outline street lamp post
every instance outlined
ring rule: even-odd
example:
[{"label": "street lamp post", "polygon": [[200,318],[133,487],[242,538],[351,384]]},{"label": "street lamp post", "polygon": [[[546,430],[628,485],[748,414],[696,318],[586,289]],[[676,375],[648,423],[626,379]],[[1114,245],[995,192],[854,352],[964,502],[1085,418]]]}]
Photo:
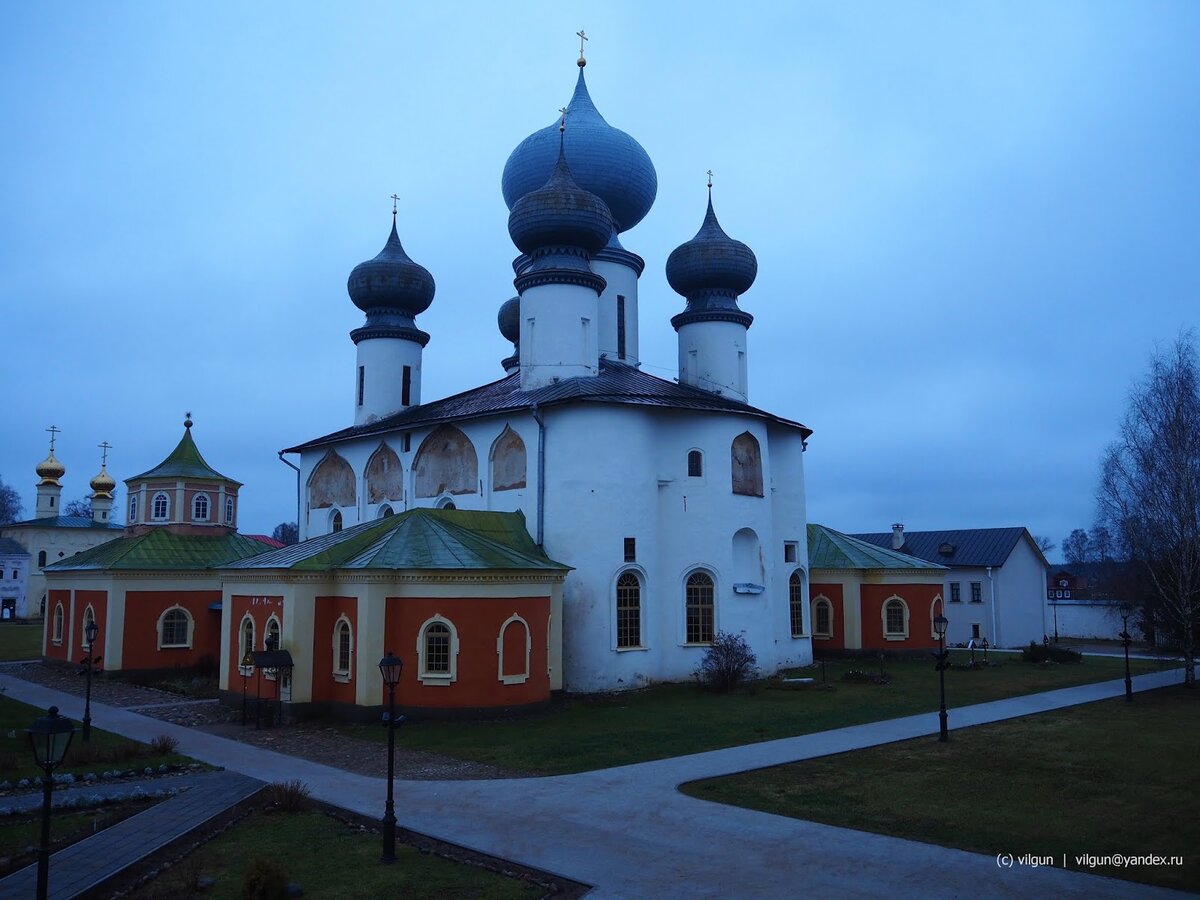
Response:
[{"label": "street lamp post", "polygon": [[388,760],[387,797],[383,822],[383,850],[380,862],[389,863],[395,862],[395,841],[396,821],[393,796],[394,768],[394,742],[395,728],[397,724],[395,713],[395,690],[401,676],[403,665],[402,661],[389,650],[378,664],[384,683],[388,690],[388,711],[385,715],[384,723],[388,729]]},{"label": "street lamp post", "polygon": [[1127,702],[1132,702],[1133,698],[1129,652],[1132,638],[1128,631],[1128,620],[1133,611],[1132,605],[1124,601],[1120,605],[1120,613],[1124,624],[1120,635],[1124,649],[1125,673],[1125,698]]},{"label": "street lamp post", "polygon": [[945,688],[944,673],[948,666],[949,651],[945,647],[945,636],[949,620],[943,615],[939,614],[934,620],[934,628],[939,640],[939,650],[933,654],[937,660],[936,668],[939,673],[940,701],[939,721],[940,719],[939,742],[948,742],[948,718],[945,699]]},{"label": "street lamp post", "polygon": [[86,743],[90,743],[91,729],[90,700],[92,674],[94,659],[94,643],[98,635],[99,628],[94,618],[88,620],[85,626],[85,637],[87,642],[86,675],[85,709],[82,721],[82,740]]},{"label": "street lamp post", "polygon": [[253,669],[253,658],[250,651],[246,650],[239,664],[239,674],[241,675],[243,686],[243,698],[241,723],[243,727],[246,725],[247,715],[247,684],[248,678]]},{"label": "street lamp post", "polygon": [[59,716],[57,707],[51,706],[46,717],[39,718],[26,730],[37,765],[43,769],[43,799],[40,846],[38,860],[37,885],[37,900],[46,900],[48,892],[51,799],[53,787],[52,772],[63,760],[76,730],[68,719]]}]

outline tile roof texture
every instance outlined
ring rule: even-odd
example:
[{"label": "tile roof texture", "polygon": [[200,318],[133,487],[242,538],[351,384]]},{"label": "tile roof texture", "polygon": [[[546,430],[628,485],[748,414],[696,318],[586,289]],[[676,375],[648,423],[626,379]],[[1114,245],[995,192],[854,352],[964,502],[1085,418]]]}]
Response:
[{"label": "tile roof texture", "polygon": [[304,571],[328,571],[340,569],[490,569],[567,571],[569,567],[548,558],[529,538],[523,514],[458,510],[440,510],[419,508],[312,539],[230,564],[227,569],[284,569]]},{"label": "tile roof texture", "polygon": [[123,531],[124,526],[113,522],[103,523],[96,523],[92,518],[84,516],[51,516],[2,525],[0,525],[0,529],[21,528],[65,528],[88,529]]},{"label": "tile roof texture", "polygon": [[944,569],[942,565],[886,548],[842,533],[822,525],[809,523],[807,527],[809,569],[831,569],[860,570],[883,569]]},{"label": "tile roof texture", "polygon": [[741,413],[800,430],[805,439],[813,432],[800,423],[777,416],[752,406],[697,388],[656,377],[630,366],[601,360],[599,376],[572,378],[531,391],[521,391],[519,371],[494,382],[439,400],[413,407],[372,423],[347,428],[289,448],[285,452],[293,452],[322,446],[353,438],[525,409],[536,403],[540,407],[583,402],[649,406],[690,410]]},{"label": "tile roof texture", "polygon": [[84,571],[167,570],[209,569],[271,550],[268,545],[243,535],[232,533],[212,536],[175,534],[163,528],[155,528],[138,535],[120,538],[79,553],[47,567],[47,572]]},{"label": "tile roof texture", "polygon": [[[899,551],[950,567],[999,567],[1006,561],[1021,538],[1029,534],[1025,527],[960,529],[914,532],[904,532],[905,543]],[[852,537],[883,547],[891,548],[892,536],[890,532],[857,534]],[[946,545],[953,549],[950,553],[939,552]]]}]

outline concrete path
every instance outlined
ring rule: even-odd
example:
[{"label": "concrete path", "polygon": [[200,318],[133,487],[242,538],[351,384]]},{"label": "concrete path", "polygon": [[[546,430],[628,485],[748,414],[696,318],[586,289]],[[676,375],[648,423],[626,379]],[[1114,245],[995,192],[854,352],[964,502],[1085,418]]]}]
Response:
[{"label": "concrete path", "polygon": [[[95,887],[168,844],[185,835],[260,789],[262,782],[234,772],[210,772],[188,777],[194,783],[181,793],[90,837],[52,855],[49,876],[49,898],[67,900]],[[0,880],[0,898],[30,898],[36,895],[37,867],[36,863]]]},{"label": "concrete path", "polygon": [[[568,776],[484,781],[401,781],[396,786],[397,817],[404,828],[596,886],[595,898],[784,898],[789,897],[888,898],[913,895],[931,896],[1096,898],[1179,897],[1175,892],[1053,868],[1000,868],[993,857],[724,806],[688,797],[675,789],[681,783],[934,734],[939,726],[935,712],[882,722]],[[267,781],[296,778],[308,783],[315,797],[365,815],[382,815],[384,782],[92,703],[97,725],[144,741],[164,732],[178,738],[181,753]],[[954,709],[949,720],[955,729],[1123,695],[1123,679]],[[77,719],[83,707],[77,698],[0,674],[0,683],[11,697],[42,707],[57,703],[64,714]],[[1135,677],[1135,691],[1147,690],[1181,682],[1181,673],[1173,670]]]}]

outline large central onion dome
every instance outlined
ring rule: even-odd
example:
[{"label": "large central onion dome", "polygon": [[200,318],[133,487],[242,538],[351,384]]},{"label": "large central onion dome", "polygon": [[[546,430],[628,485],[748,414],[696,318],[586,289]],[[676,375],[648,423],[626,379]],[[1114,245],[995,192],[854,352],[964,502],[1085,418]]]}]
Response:
[{"label": "large central onion dome", "polygon": [[666,275],[671,288],[689,300],[701,299],[703,295],[728,297],[734,299],[752,286],[757,274],[757,263],[755,255],[746,244],[728,237],[717,221],[710,196],[704,222],[694,238],[678,247],[670,254],[666,266]]},{"label": "large central onion dome", "polygon": [[613,230],[613,220],[608,207],[600,197],[580,187],[574,179],[572,170],[568,167],[561,139],[558,157],[549,179],[536,189],[524,194],[512,207],[508,223],[509,233],[515,245],[524,253],[532,255],[538,250],[554,247],[578,247],[590,254],[597,252],[607,244]]},{"label": "large central onion dome", "polygon": [[[567,108],[566,152],[571,162],[571,173],[579,186],[601,198],[611,211],[616,232],[624,232],[636,226],[650,210],[657,192],[657,176],[651,160],[640,144],[626,133],[609,125],[597,110],[589,95],[581,67],[575,92]],[[506,163],[502,178],[502,193],[511,212],[523,196],[544,186],[555,165],[559,147],[559,122],[555,123],[528,136],[512,153]]]},{"label": "large central onion dome", "polygon": [[394,216],[391,232],[385,246],[377,256],[356,266],[349,277],[347,284],[348,293],[356,306],[367,313],[393,311],[412,318],[427,309],[433,300],[435,289],[434,279],[428,270],[411,260],[405,252],[399,240]]}]

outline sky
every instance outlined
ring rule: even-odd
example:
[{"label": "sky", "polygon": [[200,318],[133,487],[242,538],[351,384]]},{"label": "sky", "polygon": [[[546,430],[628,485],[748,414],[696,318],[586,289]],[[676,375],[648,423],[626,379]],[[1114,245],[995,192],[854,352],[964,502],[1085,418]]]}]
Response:
[{"label": "sky", "polygon": [[640,285],[641,355],[646,372],[676,375],[676,336],[668,322],[685,304],[665,283],[665,258],[701,225],[709,168],[722,227],[757,253],[760,274],[740,305],[756,317],[749,334],[750,402],[814,429],[805,460],[809,519],[848,532],[1023,525],[1056,541],[1092,522],[1099,459],[1152,352],[1197,323],[1200,293],[1200,5],[1191,2],[819,3],[606,3],[77,3],[0,5],[0,318],[0,479],[18,489],[30,516],[49,425],[59,426],[65,501],[86,496],[105,440],[117,481],[154,467],[179,441],[185,410],[195,417],[194,437],[211,466],[243,483],[240,530],[259,534],[296,517],[295,473],[277,459],[277,451],[353,423],[355,352],[347,333],[364,320],[344,290],[350,270],[384,246],[396,192],[402,243],[434,275],[438,294],[417,324],[432,335],[422,366],[426,402],[497,379],[510,348],[495,328],[497,307],[515,292],[500,175],[509,153],[526,135],[551,123],[574,89],[579,28],[587,30],[588,88],[602,115],[641,142],[656,166],[660,190],[650,214],[621,240],[648,263]]}]

